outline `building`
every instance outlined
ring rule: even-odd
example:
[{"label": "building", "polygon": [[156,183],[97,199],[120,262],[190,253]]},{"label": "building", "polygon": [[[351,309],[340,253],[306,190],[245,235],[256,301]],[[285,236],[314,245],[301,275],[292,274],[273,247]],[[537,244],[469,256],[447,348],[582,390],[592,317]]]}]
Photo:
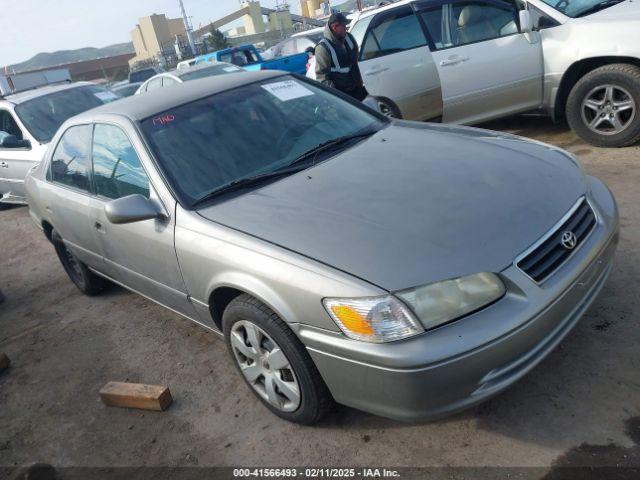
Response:
[{"label": "building", "polygon": [[152,14],[152,15],[140,18],[138,23],[134,29],[130,32],[136,55],[128,62],[131,66],[139,62],[143,62],[158,57],[168,50],[172,50],[177,36],[182,39],[188,38],[186,32],[182,18],[169,19],[163,14]]}]

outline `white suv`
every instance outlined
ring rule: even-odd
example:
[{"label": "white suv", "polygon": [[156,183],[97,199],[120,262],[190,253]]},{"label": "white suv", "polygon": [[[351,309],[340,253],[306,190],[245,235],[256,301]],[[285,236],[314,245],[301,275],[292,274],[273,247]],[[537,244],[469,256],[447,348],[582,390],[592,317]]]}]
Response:
[{"label": "white suv", "polygon": [[0,203],[26,204],[24,181],[27,172],[41,161],[52,138],[61,124],[70,117],[118,98],[114,93],[102,87],[86,82],[78,82],[46,86],[0,97]]},{"label": "white suv", "polygon": [[629,0],[488,0],[406,0],[360,15],[350,29],[360,46],[360,66],[366,88],[377,99],[382,112],[418,121],[440,119],[444,122],[471,124],[524,111],[541,109],[556,119],[565,117],[574,131],[588,142],[601,146],[627,146],[640,140],[640,3]]}]

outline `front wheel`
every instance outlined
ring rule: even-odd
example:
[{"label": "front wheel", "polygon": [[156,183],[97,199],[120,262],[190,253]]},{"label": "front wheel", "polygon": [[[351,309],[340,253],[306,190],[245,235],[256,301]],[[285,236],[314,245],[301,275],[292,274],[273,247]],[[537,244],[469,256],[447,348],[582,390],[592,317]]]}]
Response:
[{"label": "front wheel", "polygon": [[612,64],[595,69],[587,74],[575,84],[569,95],[567,102],[566,117],[570,126],[581,138],[594,145],[604,147],[625,147],[640,141],[640,68],[632,65],[624,64]]},{"label": "front wheel", "polygon": [[233,299],[223,313],[222,323],[225,339],[233,360],[247,385],[264,405],[276,415],[288,421],[304,424],[313,424],[320,420],[332,406],[333,400],[316,367],[303,345],[283,321],[265,305],[251,296],[244,294]]}]

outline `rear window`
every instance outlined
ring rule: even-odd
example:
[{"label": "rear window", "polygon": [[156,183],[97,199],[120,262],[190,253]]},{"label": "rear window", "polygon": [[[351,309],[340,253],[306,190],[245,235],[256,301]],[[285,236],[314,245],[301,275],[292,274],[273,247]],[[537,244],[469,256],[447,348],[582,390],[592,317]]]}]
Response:
[{"label": "rear window", "polygon": [[129,75],[129,79],[130,83],[143,82],[154,76],[157,72],[152,68],[147,68],[149,69],[144,69],[132,72]]},{"label": "rear window", "polygon": [[17,105],[14,109],[24,125],[39,142],[48,142],[53,137],[60,126],[69,118],[90,109],[120,98],[118,95],[102,87],[90,85],[67,89],[38,97]]},{"label": "rear window", "polygon": [[214,65],[209,67],[197,69],[196,70],[183,73],[179,73],[180,78],[185,81],[212,76],[221,75],[243,71],[242,69],[236,66],[226,64],[228,65]]}]

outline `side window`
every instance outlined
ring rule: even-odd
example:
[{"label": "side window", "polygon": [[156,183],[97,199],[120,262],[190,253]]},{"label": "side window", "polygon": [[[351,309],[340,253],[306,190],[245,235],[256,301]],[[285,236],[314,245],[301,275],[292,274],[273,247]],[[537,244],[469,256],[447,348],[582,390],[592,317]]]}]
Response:
[{"label": "side window", "polygon": [[53,182],[86,191],[89,190],[88,172],[87,171],[92,125],[80,125],[68,129],[61,138],[53,154],[50,167],[50,177]]},{"label": "side window", "polygon": [[21,140],[23,139],[23,135],[21,130],[18,126],[13,116],[9,111],[0,109],[0,143],[3,137],[10,135],[14,135],[17,139]]},{"label": "side window", "polygon": [[92,156],[94,181],[97,194],[111,199],[115,199],[134,194],[140,194],[149,198],[149,181],[136,153],[128,138],[120,128],[112,125],[97,124],[94,131],[93,142],[93,152]]},{"label": "side window", "polygon": [[370,28],[366,34],[363,42],[362,49],[361,60],[367,60],[402,51],[426,45],[426,40],[417,18],[410,7],[406,6],[391,10],[378,15],[373,20]]},{"label": "side window", "polygon": [[297,53],[296,46],[296,40],[292,38],[287,40],[283,43],[282,50],[282,56],[292,55]]},{"label": "side window", "polygon": [[539,9],[530,4],[528,6],[533,22],[534,28],[538,30],[542,30],[548,28],[554,27],[559,25],[559,23]]},{"label": "side window", "polygon": [[162,86],[164,87],[177,84],[178,82],[174,79],[170,77],[162,77]]},{"label": "side window", "polygon": [[162,87],[162,77],[158,77],[149,81],[148,83],[145,91],[148,92]]},{"label": "side window", "polygon": [[353,36],[357,43],[360,48],[363,44],[363,39],[366,32],[367,28],[371,22],[375,15],[371,15],[364,18],[359,19],[352,27],[349,32]]},{"label": "side window", "polygon": [[450,33],[446,15],[449,10],[449,5],[440,5],[440,6],[426,10],[420,11],[419,14],[424,24],[426,29],[432,40],[436,50],[452,46]]},{"label": "side window", "polygon": [[450,18],[451,41],[453,46],[457,46],[489,40],[513,34],[518,32],[517,17],[517,10],[513,3],[499,0],[490,0],[488,1],[476,1],[456,2],[451,5]]}]

